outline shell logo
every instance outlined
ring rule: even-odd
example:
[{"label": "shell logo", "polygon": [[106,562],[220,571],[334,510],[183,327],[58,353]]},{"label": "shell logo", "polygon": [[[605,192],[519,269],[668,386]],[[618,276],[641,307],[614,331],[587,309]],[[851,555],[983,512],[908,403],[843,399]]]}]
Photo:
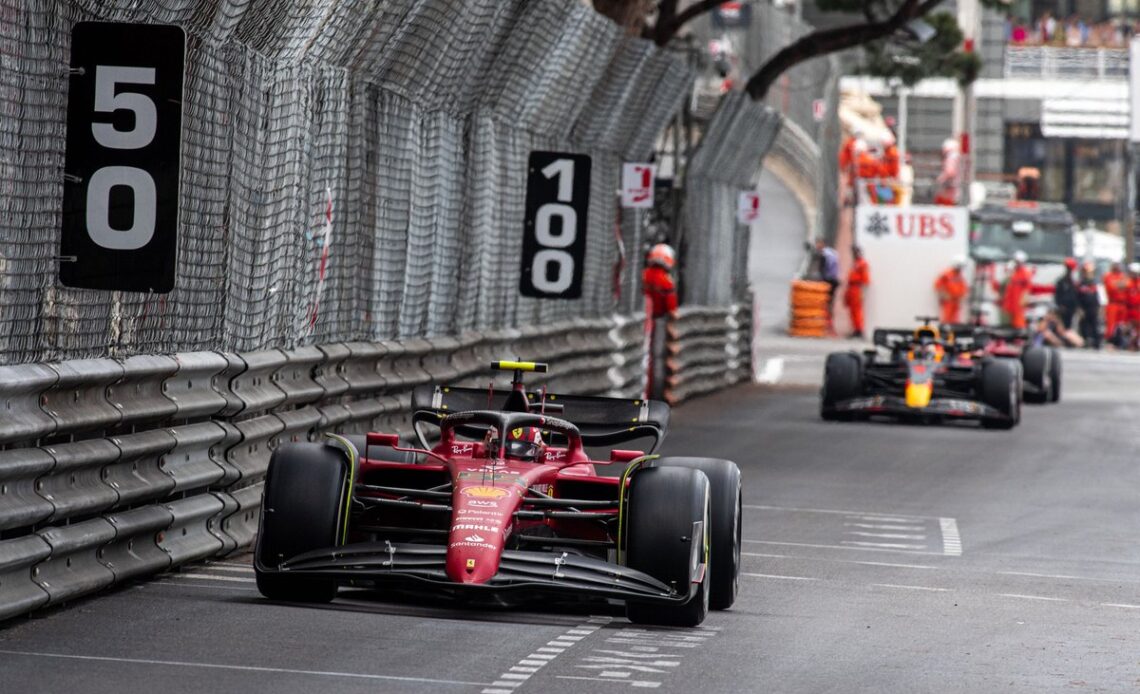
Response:
[{"label": "shell logo", "polygon": [[461,490],[461,494],[468,497],[486,499],[497,499],[505,497],[509,495],[508,491],[504,489],[492,487],[481,487],[469,487]]}]

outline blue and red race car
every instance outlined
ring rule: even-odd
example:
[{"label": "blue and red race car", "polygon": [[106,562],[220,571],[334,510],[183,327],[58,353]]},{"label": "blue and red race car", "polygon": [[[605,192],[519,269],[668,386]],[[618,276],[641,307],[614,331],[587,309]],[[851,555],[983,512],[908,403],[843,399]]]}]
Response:
[{"label": "blue and red race car", "polygon": [[[274,452],[268,469],[255,564],[258,589],[268,598],[293,601],[331,601],[342,583],[412,589],[510,604],[549,598],[625,600],[628,618],[637,623],[693,626],[701,623],[709,610],[730,608],[737,595],[741,545],[741,481],[739,468],[729,460],[656,456],[669,420],[669,406],[659,401],[558,395],[524,389],[522,373],[547,370],[543,363],[498,361],[491,366],[515,372],[509,391],[434,386],[419,387],[413,394],[413,421],[419,446],[403,447],[396,435],[334,436],[323,442],[285,445]],[[649,451],[609,449],[604,459],[593,459],[586,447],[610,447],[639,439],[651,440]],[[618,474],[599,475],[600,466]]]}]

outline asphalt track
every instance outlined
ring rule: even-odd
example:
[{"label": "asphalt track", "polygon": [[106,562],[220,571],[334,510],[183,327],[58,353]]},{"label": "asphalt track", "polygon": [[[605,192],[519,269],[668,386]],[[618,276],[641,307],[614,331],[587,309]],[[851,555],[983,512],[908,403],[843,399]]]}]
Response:
[{"label": "asphalt track", "polygon": [[742,594],[733,610],[712,614],[700,630],[635,628],[607,603],[580,609],[483,609],[435,604],[428,600],[346,591],[331,605],[317,607],[272,603],[257,595],[247,555],[187,569],[11,623],[0,632],[0,692],[37,692],[442,692],[504,694],[511,692],[949,692],[1134,691],[1140,684],[1140,469],[1133,440],[1140,415],[1140,360],[1132,355],[1067,353],[1064,400],[1058,405],[1027,408],[1022,425],[1011,432],[983,431],[973,426],[919,426],[882,423],[822,423],[815,394],[824,353],[841,343],[795,341],[768,335],[760,344],[767,384],[742,386],[677,408],[666,452],[720,456],[737,460],[745,473],[745,558]]}]

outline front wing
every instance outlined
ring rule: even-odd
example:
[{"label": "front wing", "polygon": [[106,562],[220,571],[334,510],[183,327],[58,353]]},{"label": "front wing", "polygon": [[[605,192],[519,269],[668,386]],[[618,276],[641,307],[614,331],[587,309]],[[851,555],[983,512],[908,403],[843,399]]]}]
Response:
[{"label": "front wing", "polygon": [[442,546],[384,541],[359,543],[305,553],[292,558],[275,567],[266,566],[257,560],[258,572],[308,576],[334,577],[349,582],[425,588],[456,596],[521,591],[544,595],[581,595],[599,598],[633,599],[646,602],[685,603],[696,593],[695,584],[683,593],[646,574],[627,567],[572,553],[506,550],[502,553],[498,572],[488,582],[481,584],[458,584],[445,574],[446,548]]},{"label": "front wing", "polygon": [[904,417],[934,417],[976,420],[1008,421],[1010,417],[995,408],[976,401],[962,398],[933,398],[926,407],[916,408],[908,406],[904,397],[888,395],[876,395],[845,400],[837,403],[830,411],[837,414],[860,415],[880,415]]}]

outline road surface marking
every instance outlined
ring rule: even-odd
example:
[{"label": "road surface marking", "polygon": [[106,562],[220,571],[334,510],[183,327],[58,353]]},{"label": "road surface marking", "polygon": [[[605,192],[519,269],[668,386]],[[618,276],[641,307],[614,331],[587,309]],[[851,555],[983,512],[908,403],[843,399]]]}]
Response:
[{"label": "road surface marking", "polygon": [[912,525],[882,524],[864,523],[844,523],[844,527],[852,527],[870,530],[905,531],[915,532],[925,530],[925,525],[920,525],[916,526]]},{"label": "road surface marking", "polygon": [[1130,583],[1135,581],[1122,581],[1118,579],[1087,577],[1068,575],[1059,575],[1011,571],[998,571],[997,574],[1002,575],[1020,576],[1031,577],[1067,580],[1075,580],[1118,583]]},{"label": "road surface marking", "polygon": [[256,583],[255,579],[229,576],[224,576],[196,573],[175,573],[170,576],[171,578],[184,579],[200,579],[220,581],[230,582],[251,583]]},{"label": "road surface marking", "polygon": [[747,504],[742,507],[760,510],[833,514],[853,516],[870,521],[899,522],[912,522],[916,519],[933,520],[938,520],[939,517],[915,515],[909,515],[901,518],[896,515],[877,514],[873,512],[831,509],[827,509],[796,507],[786,507],[766,505],[755,505]]},{"label": "road surface marking", "polygon": [[[629,685],[634,687],[647,688],[659,688],[662,682],[654,681],[628,680],[622,680],[620,683]],[[617,680],[600,677],[574,676],[563,675],[558,675],[557,678],[561,679],[585,681],[609,682],[613,683],[618,681]]]},{"label": "road surface marking", "polygon": [[873,583],[872,586],[900,589],[925,591],[938,592],[947,592],[951,589],[936,587],[919,586],[895,584]]},{"label": "road surface marking", "polygon": [[781,546],[789,546],[862,551],[887,551],[908,554],[944,556],[944,552],[939,552],[908,550],[891,549],[880,547],[874,547],[852,546],[820,544],[751,540],[743,540],[746,543],[776,545]]},{"label": "road surface marking", "polygon": [[254,569],[250,566],[238,566],[223,564],[212,563],[204,566],[205,569],[229,572],[246,573],[254,573]]},{"label": "road surface marking", "polygon": [[1020,594],[998,593],[998,596],[1041,601],[1064,602],[1068,602],[1068,599],[1052,597],[1038,596]]},{"label": "road surface marking", "polygon": [[921,550],[926,548],[926,544],[886,543],[882,543],[859,541],[841,540],[841,544],[867,548],[875,548],[901,550]]},{"label": "road surface marking", "polygon": [[750,573],[742,572],[742,575],[752,577],[776,579],[790,580],[813,581],[819,580],[818,578],[783,575],[778,575],[755,573]]},{"label": "road surface marking", "polygon": [[849,531],[845,534],[860,537],[871,537],[888,539],[907,540],[926,540],[926,534],[921,534],[883,533],[877,533],[862,531]]},{"label": "road surface marking", "polygon": [[482,690],[482,694],[499,694],[513,692],[513,688],[518,687],[526,682],[543,667],[550,662],[559,654],[574,646],[576,642],[592,634],[612,620],[608,617],[592,617],[586,622],[575,626],[523,658],[506,672],[502,673],[495,682]]},{"label": "road surface marking", "polygon": [[784,367],[784,358],[780,357],[774,357],[766,361],[761,371],[757,377],[756,382],[760,384],[777,384],[783,375]]},{"label": "road surface marking", "polygon": [[1129,604],[1115,603],[1101,603],[1102,606],[1111,607],[1123,608],[1128,609],[1140,609],[1140,605]]},{"label": "road surface marking", "polygon": [[[697,628],[681,632],[648,631],[637,627],[629,627],[618,631],[606,639],[606,647],[594,649],[576,662],[575,667],[589,671],[592,677],[559,676],[566,679],[583,679],[593,681],[603,681],[632,687],[659,688],[664,678],[681,666],[684,652],[661,652],[662,648],[670,646],[690,648],[700,646],[717,633],[717,630]],[[655,676],[661,679],[648,679]]]},{"label": "road surface marking", "polygon": [[249,587],[226,586],[220,585],[207,585],[184,582],[179,582],[167,580],[156,580],[139,585],[140,587],[151,586],[158,586],[184,588],[207,590],[223,590],[243,592],[248,593],[253,592],[257,592],[257,588]]},{"label": "road surface marking", "polygon": [[763,558],[780,558],[793,560],[816,561],[855,564],[860,565],[932,570],[939,568],[934,566],[897,563],[866,561],[839,559],[819,557],[812,557],[762,553],[741,552],[742,556],[758,557]]},{"label": "road surface marking", "polygon": [[943,551],[946,556],[960,556],[962,553],[962,545],[958,527],[955,519],[943,517],[939,519],[943,538]]},{"label": "road surface marking", "polygon": [[213,663],[99,656],[91,656],[30,651],[7,650],[3,649],[0,654],[31,657],[67,659],[91,661],[211,669],[290,674],[331,677],[453,685],[473,686],[485,686],[485,683],[466,681],[403,676],[307,670]]}]

